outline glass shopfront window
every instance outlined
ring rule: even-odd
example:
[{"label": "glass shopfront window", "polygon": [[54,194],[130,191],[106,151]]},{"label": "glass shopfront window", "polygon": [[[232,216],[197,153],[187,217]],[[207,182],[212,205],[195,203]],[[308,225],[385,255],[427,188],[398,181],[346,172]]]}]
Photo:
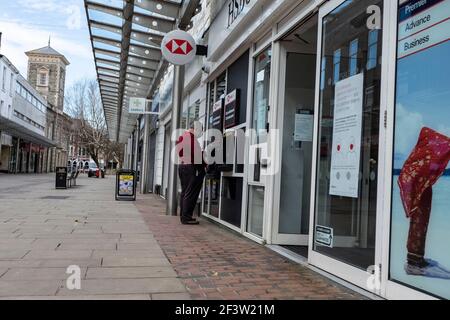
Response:
[{"label": "glass shopfront window", "polygon": [[266,133],[268,116],[270,86],[271,59],[272,51],[270,47],[256,58],[255,69],[255,78],[254,99],[253,116],[252,121],[253,129],[256,130],[258,139],[257,143],[265,143],[267,140]]},{"label": "glass shopfront window", "polygon": [[383,0],[355,1],[348,0],[323,18],[322,59],[321,74],[319,143],[317,168],[314,243],[314,251],[362,269],[366,269],[375,264],[375,240],[378,173],[379,128],[380,116],[381,48],[382,30],[371,31],[366,23],[370,16],[367,12],[367,6],[376,5],[383,11]]},{"label": "glass shopfront window", "polygon": [[[215,173],[206,175],[205,184],[203,196],[203,211],[208,214],[219,219],[220,186],[220,181],[221,179],[219,171]],[[213,81],[209,84],[208,101],[209,104],[208,109],[208,113],[209,119],[208,124],[208,128],[204,129],[209,129],[213,128],[213,118],[214,120],[213,112],[214,104],[221,99],[225,98],[226,86],[226,73],[222,73],[215,81]]]},{"label": "glass shopfront window", "polygon": [[395,135],[393,169],[390,275],[392,280],[445,299],[450,299],[450,252],[448,248],[450,243],[450,217],[448,213],[450,205],[450,90],[449,82],[450,66],[450,0],[428,1],[400,1],[398,28],[398,36]]},{"label": "glass shopfront window", "polygon": [[[254,84],[252,116],[252,128],[255,132],[255,136],[251,138],[251,145],[257,145],[262,144],[267,142],[267,129],[269,105],[272,55],[272,48],[270,47],[255,57],[255,68],[253,78]],[[247,232],[262,237],[263,233],[264,209],[265,187],[261,180],[261,169],[262,165],[261,160],[261,150],[257,147],[255,154],[249,156],[256,158],[251,160],[252,170],[248,170],[252,173],[249,179],[250,185],[247,186],[248,194],[248,203],[247,207],[248,213],[246,227]]]}]

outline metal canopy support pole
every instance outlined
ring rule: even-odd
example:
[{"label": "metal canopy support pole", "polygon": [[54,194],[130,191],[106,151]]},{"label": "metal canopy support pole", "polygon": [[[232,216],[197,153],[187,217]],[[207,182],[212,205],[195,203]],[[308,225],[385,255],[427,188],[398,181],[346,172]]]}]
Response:
[{"label": "metal canopy support pole", "polygon": [[14,173],[16,174],[18,173],[19,165],[19,160],[20,144],[20,138],[17,138],[17,142],[16,155],[15,168]]},{"label": "metal canopy support pole", "polygon": [[134,161],[133,166],[133,170],[137,171],[136,172],[137,175],[138,173],[138,164],[139,160],[138,157],[139,139],[139,132],[140,124],[138,119],[136,122],[136,129],[134,133],[134,137],[133,156]]},{"label": "metal canopy support pole", "polygon": [[141,169],[140,190],[143,195],[144,194],[148,193],[148,175],[149,147],[149,137],[150,119],[150,115],[146,114],[148,115],[143,115],[144,119],[144,134],[143,143],[142,156]]},{"label": "metal canopy support pole", "polygon": [[[172,116],[171,127],[172,125],[172,134],[178,129],[180,128],[182,107],[183,95],[184,84],[185,68],[184,66],[175,66],[174,79],[173,99]],[[169,169],[168,192],[166,214],[168,215],[177,216],[177,195],[178,191],[177,184],[177,159],[170,159]],[[176,142],[171,139],[170,143],[171,149],[169,150],[175,150]]]},{"label": "metal canopy support pole", "polygon": [[124,150],[123,163],[121,165],[121,169],[128,169],[128,151],[127,153],[128,147],[128,142],[124,144]]},{"label": "metal canopy support pole", "polygon": [[27,168],[27,172],[25,173],[31,173],[31,169],[32,153],[32,144],[30,141],[29,146],[29,150],[27,160],[28,158]]}]

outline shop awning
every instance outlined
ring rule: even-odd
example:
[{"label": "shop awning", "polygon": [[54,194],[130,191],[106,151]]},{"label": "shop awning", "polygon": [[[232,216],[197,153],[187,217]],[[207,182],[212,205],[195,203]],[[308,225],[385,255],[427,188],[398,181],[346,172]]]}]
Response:
[{"label": "shop awning", "polygon": [[102,101],[110,138],[116,141],[125,142],[131,134],[136,123],[137,115],[128,113],[128,102],[130,97],[136,97],[147,98],[160,68],[162,63],[160,44],[165,34],[176,29],[177,20],[182,10],[183,0],[85,0],[85,4],[97,73],[101,93]]},{"label": "shop awning", "polygon": [[57,145],[55,142],[38,133],[35,132],[13,121],[2,116],[0,116],[0,131],[8,134],[14,137],[17,137],[25,141],[45,147],[56,147]]}]

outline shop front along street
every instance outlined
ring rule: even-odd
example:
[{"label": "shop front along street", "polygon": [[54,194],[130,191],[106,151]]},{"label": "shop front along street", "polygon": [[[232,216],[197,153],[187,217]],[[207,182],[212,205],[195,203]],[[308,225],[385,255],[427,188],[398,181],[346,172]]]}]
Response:
[{"label": "shop front along street", "polygon": [[[128,0],[68,0],[66,13],[60,5],[33,6],[23,1],[1,3],[0,8],[11,21],[0,23],[0,299],[81,299],[256,300],[375,299],[442,300],[450,298],[449,208],[450,172],[450,61],[450,0]],[[249,314],[280,315],[277,303],[218,305],[178,303],[171,316],[211,318],[221,315]]]}]

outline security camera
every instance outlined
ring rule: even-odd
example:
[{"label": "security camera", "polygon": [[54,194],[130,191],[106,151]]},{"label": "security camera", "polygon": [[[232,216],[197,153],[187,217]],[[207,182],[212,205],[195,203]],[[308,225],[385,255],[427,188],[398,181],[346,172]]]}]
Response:
[{"label": "security camera", "polygon": [[202,71],[205,73],[209,74],[210,72],[210,65],[209,63],[205,63],[202,67]]}]

